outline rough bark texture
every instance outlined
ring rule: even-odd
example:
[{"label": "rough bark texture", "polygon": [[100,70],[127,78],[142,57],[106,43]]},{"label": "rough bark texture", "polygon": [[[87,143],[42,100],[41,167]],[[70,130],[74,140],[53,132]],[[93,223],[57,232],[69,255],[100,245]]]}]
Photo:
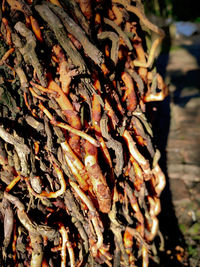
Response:
[{"label": "rough bark texture", "polygon": [[[2,249],[1,266],[67,266],[147,266],[152,263],[158,264],[157,249],[154,240],[156,235],[162,244],[162,236],[158,237],[159,230],[160,196],[165,185],[165,177],[159,166],[159,155],[152,133],[151,124],[146,115],[146,102],[163,100],[167,94],[167,87],[153,65],[158,47],[164,36],[164,32],[146,18],[140,1],[96,1],[54,0],[46,1],[4,0],[0,8],[1,37],[0,42],[0,197],[1,229],[4,229],[4,237],[0,239]],[[148,52],[145,41],[146,30],[153,31],[156,35]]]}]

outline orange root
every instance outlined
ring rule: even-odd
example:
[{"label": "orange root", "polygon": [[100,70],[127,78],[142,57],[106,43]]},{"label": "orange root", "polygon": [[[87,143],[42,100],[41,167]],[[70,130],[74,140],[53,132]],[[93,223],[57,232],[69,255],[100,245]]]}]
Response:
[{"label": "orange root", "polygon": [[38,23],[36,19],[32,16],[30,16],[30,20],[32,29],[35,34],[36,37],[38,41],[43,42],[43,40],[40,28]]},{"label": "orange root", "polygon": [[19,174],[18,176],[15,177],[6,188],[5,191],[8,192],[19,182],[21,178]]},{"label": "orange root", "polygon": [[77,181],[81,187],[84,191],[88,190],[89,187],[87,182],[88,178],[87,171],[86,173],[85,167],[83,164],[75,154],[72,150],[66,140],[65,142],[61,143],[62,151],[63,149],[65,159],[68,165],[75,177]]},{"label": "orange root", "polygon": [[70,265],[71,267],[75,267],[76,266],[75,261],[75,257],[73,248],[71,242],[69,240],[68,233],[65,227],[60,222],[59,224],[60,228],[59,231],[62,237],[62,241],[61,254],[61,267],[65,267],[67,263],[66,256],[66,247],[67,247],[69,255],[70,261]]},{"label": "orange root", "polygon": [[59,190],[55,192],[52,192],[48,193],[45,191],[43,191],[39,194],[34,191],[31,186],[28,178],[25,178],[25,180],[27,184],[28,190],[36,197],[41,199],[44,198],[56,198],[60,196],[65,193],[66,187],[66,182],[65,180],[62,172],[54,162],[53,164],[54,170],[56,171],[58,179],[59,179],[60,185],[61,186]]},{"label": "orange root", "polygon": [[133,81],[131,77],[127,72],[123,72],[121,76],[122,79],[125,85],[125,93],[123,98],[123,102],[125,99],[127,102],[127,109],[131,112],[132,112],[136,109],[137,105],[137,98],[135,93]]},{"label": "orange root", "polygon": [[86,169],[90,178],[90,181],[93,187],[94,192],[97,198],[100,210],[105,213],[109,212],[111,207],[111,196],[110,191],[105,178],[102,173],[97,161],[97,148],[87,141],[86,141],[84,145],[85,153],[85,163]]}]

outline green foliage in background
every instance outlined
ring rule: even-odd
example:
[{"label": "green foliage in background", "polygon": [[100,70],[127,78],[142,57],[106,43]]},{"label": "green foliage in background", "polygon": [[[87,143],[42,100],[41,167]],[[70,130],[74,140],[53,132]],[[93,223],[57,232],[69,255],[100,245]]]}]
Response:
[{"label": "green foliage in background", "polygon": [[146,13],[153,13],[154,15],[161,16],[166,18],[170,18],[170,17],[178,21],[191,21],[200,22],[199,4],[199,0],[198,1],[192,0],[191,1],[185,0],[143,0],[144,4]]},{"label": "green foliage in background", "polygon": [[147,14],[149,13],[153,13],[153,14],[158,16],[171,17],[172,15],[172,0],[145,0],[144,3],[145,10]]}]

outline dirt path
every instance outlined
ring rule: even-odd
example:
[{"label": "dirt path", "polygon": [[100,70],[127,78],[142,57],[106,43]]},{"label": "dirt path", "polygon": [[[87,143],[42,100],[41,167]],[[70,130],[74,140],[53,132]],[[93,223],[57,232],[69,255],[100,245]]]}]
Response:
[{"label": "dirt path", "polygon": [[[183,38],[173,41],[170,49],[169,54],[164,54],[159,57],[158,63],[162,73],[165,77],[166,82],[169,83],[170,96],[166,101],[158,106],[158,111],[162,113],[164,122],[157,121],[155,125],[158,133],[161,128],[161,135],[158,137],[161,151],[166,154],[166,172],[169,179],[168,188],[172,203],[171,212],[174,212],[177,219],[177,231],[181,230],[178,239],[182,234],[187,250],[190,267],[200,266],[200,36],[195,36],[189,39]],[[161,218],[161,222],[171,218],[165,212],[165,206]],[[176,242],[175,249],[177,245],[181,256],[181,243]],[[163,198],[167,201],[167,194],[165,191]],[[165,133],[169,130],[167,137]],[[185,266],[178,264],[175,266]],[[175,226],[171,225],[172,229]]]}]

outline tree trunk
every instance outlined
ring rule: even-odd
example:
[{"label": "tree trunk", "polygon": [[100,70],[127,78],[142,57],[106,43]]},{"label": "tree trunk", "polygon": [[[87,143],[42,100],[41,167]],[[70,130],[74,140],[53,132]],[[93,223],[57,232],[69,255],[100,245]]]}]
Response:
[{"label": "tree trunk", "polygon": [[[146,102],[163,100],[167,94],[167,88],[154,66],[154,62],[157,50],[164,36],[164,32],[147,19],[140,1],[114,0],[110,1],[62,0],[39,1],[33,0],[4,0],[1,5],[0,74],[0,173],[1,199],[0,206],[2,237],[0,241],[2,245],[1,266],[101,266],[147,266],[156,260],[156,256],[154,240],[158,233],[159,223],[157,216],[160,211],[160,195],[165,185],[165,177],[159,166],[159,153],[154,142],[151,125],[146,116]],[[156,37],[147,52],[145,40],[148,31],[156,33]]]}]

